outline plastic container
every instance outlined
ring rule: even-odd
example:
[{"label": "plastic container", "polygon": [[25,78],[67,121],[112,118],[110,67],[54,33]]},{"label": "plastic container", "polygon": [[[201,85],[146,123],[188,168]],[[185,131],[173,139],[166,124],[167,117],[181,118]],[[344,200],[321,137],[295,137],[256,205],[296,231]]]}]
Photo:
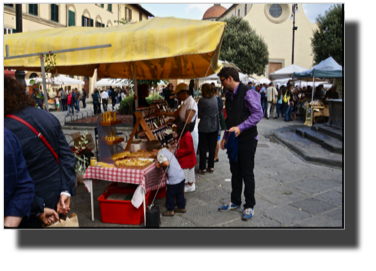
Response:
[{"label": "plastic container", "polygon": [[[144,209],[143,202],[137,210],[133,205],[130,200],[108,200],[107,197],[114,193],[119,194],[127,194],[134,193],[134,189],[130,188],[120,188],[116,189],[110,189],[103,193],[98,199],[100,207],[101,217],[101,221],[104,223],[125,224],[128,225],[139,225],[144,223]],[[149,200],[150,192],[146,193],[146,205]]]}]

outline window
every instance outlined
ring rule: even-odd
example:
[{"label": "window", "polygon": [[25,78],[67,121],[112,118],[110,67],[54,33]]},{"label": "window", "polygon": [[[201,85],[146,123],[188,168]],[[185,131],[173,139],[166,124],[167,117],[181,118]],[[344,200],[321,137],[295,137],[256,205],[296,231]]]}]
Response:
[{"label": "window", "polygon": [[38,4],[30,4],[28,5],[29,7],[29,11],[28,13],[33,15],[38,16]]},{"label": "window", "polygon": [[108,4],[108,6],[107,10],[111,12],[112,12],[112,4]]},{"label": "window", "polygon": [[96,27],[103,27],[104,29],[105,25],[99,22],[96,22]]},{"label": "window", "polygon": [[139,21],[142,21],[142,12],[139,12]]},{"label": "window", "polygon": [[73,26],[77,25],[75,23],[75,12],[74,12],[70,10],[68,12],[69,17],[68,20],[68,26]]},{"label": "window", "polygon": [[104,4],[100,4],[101,7],[104,8]]},{"label": "window", "polygon": [[240,17],[240,8],[238,11],[238,17]]},{"label": "window", "polygon": [[59,6],[55,4],[51,4],[51,21],[58,22],[59,22]]},{"label": "window", "polygon": [[13,29],[8,28],[4,28],[4,35],[15,33],[15,31],[11,30]]},{"label": "window", "polygon": [[9,7],[14,8],[14,5],[12,4],[5,4],[3,5]]},{"label": "window", "polygon": [[126,8],[126,20],[131,21],[132,19],[132,10],[128,8]]},{"label": "window", "polygon": [[85,27],[93,27],[93,19],[90,19],[84,16],[82,16],[82,26]]},{"label": "window", "polygon": [[247,4],[245,4],[245,11],[244,16],[246,16],[247,12]]},{"label": "window", "polygon": [[276,4],[274,4],[270,6],[269,11],[270,15],[275,18],[276,18],[280,17],[282,13],[282,9],[280,5]]}]

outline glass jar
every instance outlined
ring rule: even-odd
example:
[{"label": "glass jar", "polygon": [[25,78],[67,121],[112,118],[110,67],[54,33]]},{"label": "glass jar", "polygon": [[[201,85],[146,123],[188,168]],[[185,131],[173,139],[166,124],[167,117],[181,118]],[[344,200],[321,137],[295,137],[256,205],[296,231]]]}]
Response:
[{"label": "glass jar", "polygon": [[95,157],[91,157],[90,160],[90,166],[94,167],[97,166],[97,158]]}]

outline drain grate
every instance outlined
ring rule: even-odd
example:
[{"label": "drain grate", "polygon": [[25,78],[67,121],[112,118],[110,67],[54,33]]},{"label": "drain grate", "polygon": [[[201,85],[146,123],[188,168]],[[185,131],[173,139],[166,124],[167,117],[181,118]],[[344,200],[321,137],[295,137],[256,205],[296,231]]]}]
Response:
[{"label": "drain grate", "polygon": [[268,148],[270,147],[266,144],[258,144],[257,147],[260,148]]}]

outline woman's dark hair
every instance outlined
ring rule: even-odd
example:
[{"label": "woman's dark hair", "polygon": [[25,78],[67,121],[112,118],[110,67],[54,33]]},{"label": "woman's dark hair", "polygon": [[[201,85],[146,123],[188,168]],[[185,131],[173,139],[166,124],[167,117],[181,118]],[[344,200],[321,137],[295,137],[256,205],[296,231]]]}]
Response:
[{"label": "woman's dark hair", "polygon": [[157,140],[152,140],[147,142],[147,147],[146,145],[147,151],[149,151],[150,152],[154,150],[158,150],[162,149],[162,147],[161,143]]},{"label": "woman's dark hair", "polygon": [[235,82],[239,82],[239,75],[238,71],[234,68],[230,67],[223,67],[219,73],[218,72],[218,77],[225,77],[223,78],[228,79],[229,76],[231,76]]},{"label": "woman's dark hair", "polygon": [[206,83],[202,85],[202,91],[201,89],[202,95],[202,97],[205,98],[212,98],[214,96],[215,92],[211,84]]},{"label": "woman's dark hair", "polygon": [[189,124],[185,125],[185,121],[184,121],[179,117],[177,118],[172,122],[177,126],[177,132],[178,136],[182,135],[183,136],[188,130],[189,132]]},{"label": "woman's dark hair", "polygon": [[35,107],[36,101],[29,96],[26,92],[25,87],[21,83],[10,77],[4,75],[4,115],[11,114],[19,111],[29,106]]}]

